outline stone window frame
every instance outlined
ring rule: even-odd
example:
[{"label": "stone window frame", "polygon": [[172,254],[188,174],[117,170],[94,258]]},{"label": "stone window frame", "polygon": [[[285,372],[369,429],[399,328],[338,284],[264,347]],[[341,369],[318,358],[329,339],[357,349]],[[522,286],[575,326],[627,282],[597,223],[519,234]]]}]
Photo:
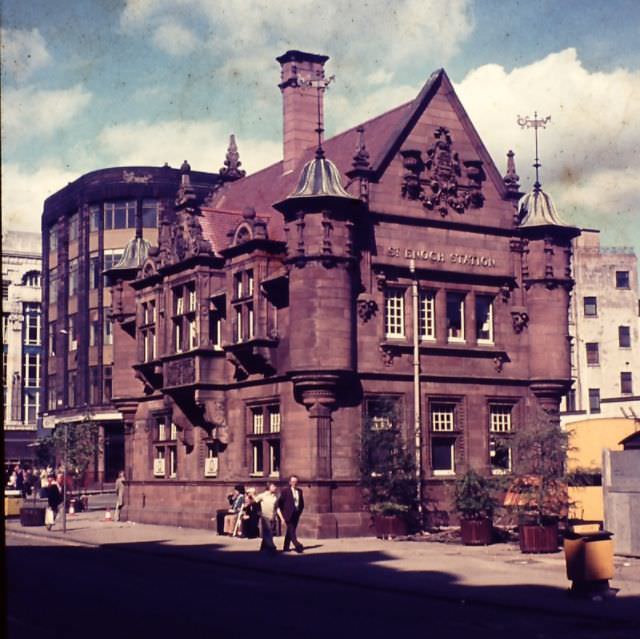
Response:
[{"label": "stone window frame", "polygon": [[[138,328],[139,337],[143,362],[155,361],[158,357],[157,329],[158,306],[155,298],[149,298],[141,303],[142,313],[142,321]],[[151,348],[148,347],[151,343]]]},{"label": "stone window frame", "polygon": [[171,344],[174,353],[186,353],[199,347],[198,334],[197,289],[195,279],[189,279],[171,285]]},{"label": "stone window frame", "polygon": [[[407,336],[406,325],[406,299],[407,286],[394,284],[385,287],[384,292],[384,310],[383,314],[384,328],[384,335],[385,339],[396,340],[405,340]],[[392,303],[394,299],[396,303]]]},{"label": "stone window frame", "polygon": [[252,340],[256,335],[256,318],[255,311],[256,305],[255,295],[257,289],[255,285],[255,271],[253,267],[248,268],[244,265],[232,272],[232,295],[231,304],[233,312],[232,315],[232,343],[240,343]]},{"label": "stone window frame", "polygon": [[[405,395],[401,393],[384,393],[366,392],[362,404],[362,414],[363,424],[365,425],[370,422],[372,430],[378,430],[398,428],[402,426],[405,411],[404,408]],[[389,402],[395,405],[395,414],[393,419],[389,422],[384,416],[380,417],[378,422],[376,417],[371,415],[370,406],[376,402]]]},{"label": "stone window frame", "polygon": [[[467,300],[468,296],[468,291],[456,289],[449,289],[445,291],[445,308],[446,330],[446,339],[447,343],[465,343],[467,339],[468,326],[467,328],[465,318]],[[451,335],[451,330],[449,312],[449,297],[457,296],[459,300],[460,328],[460,336],[455,336]]]},{"label": "stone window frame", "polygon": [[[23,355],[23,385],[25,389],[35,389],[41,387],[42,375],[42,356],[40,352],[28,350]],[[36,372],[32,378],[30,370],[32,369]]]},{"label": "stone window frame", "polygon": [[[495,344],[495,300],[496,296],[493,294],[479,291],[474,293],[475,328],[475,335],[477,343],[481,345],[491,345]],[[488,307],[489,311],[488,317],[489,327],[489,337],[479,337],[484,324],[480,326],[478,317],[479,301],[483,299],[489,299]]]},{"label": "stone window frame", "polygon": [[[281,440],[282,418],[281,406],[279,397],[264,399],[248,402],[246,407],[247,421],[246,431],[247,435],[247,463],[250,477],[258,478],[279,479],[280,471],[282,460],[282,444]],[[256,424],[255,417],[260,415],[262,427],[257,433],[255,429]],[[261,470],[256,467],[257,459],[261,459]],[[278,415],[278,419],[272,419],[273,415]]]},{"label": "stone window frame", "polygon": [[[24,389],[23,414],[23,423],[27,424],[36,423],[38,414],[40,410],[40,400],[41,392],[39,388],[33,388],[29,387]],[[29,411],[33,408],[33,419],[30,419]]]},{"label": "stone window frame", "polygon": [[[23,345],[37,346],[41,345],[42,335],[42,310],[40,302],[24,302],[23,306],[24,328]],[[30,333],[32,328],[35,332],[35,337],[31,337]]]},{"label": "stone window frame", "polygon": [[[461,455],[464,437],[464,397],[457,395],[438,395],[427,397],[427,435],[428,453],[426,457],[430,474],[434,478],[447,477],[455,477],[458,473],[458,469],[462,461]],[[452,441],[450,450],[452,466],[450,469],[434,469],[433,458],[434,441],[446,441]],[[437,430],[433,428],[433,409],[438,406],[452,406],[452,429]]]},{"label": "stone window frame", "polygon": [[[419,290],[419,310],[418,323],[419,339],[422,341],[436,341],[437,337],[437,319],[436,307],[438,294],[438,290],[434,288],[421,288]],[[430,324],[431,330],[427,330]]]},{"label": "stone window frame", "polygon": [[[177,479],[177,475],[179,467],[178,462],[178,442],[177,429],[176,425],[172,422],[170,413],[166,411],[151,412],[151,418],[153,421],[150,431],[151,467],[152,476],[156,479]],[[162,475],[157,471],[156,460],[164,459],[163,470]]]},{"label": "stone window frame", "polygon": [[[518,398],[512,398],[492,397],[487,399],[486,407],[487,415],[487,435],[488,439],[489,467],[492,475],[506,475],[514,472],[513,440],[518,424]],[[507,450],[508,465],[506,468],[494,466],[492,460],[500,447]],[[502,410],[502,417],[508,415],[508,422],[492,419],[494,409]]]}]

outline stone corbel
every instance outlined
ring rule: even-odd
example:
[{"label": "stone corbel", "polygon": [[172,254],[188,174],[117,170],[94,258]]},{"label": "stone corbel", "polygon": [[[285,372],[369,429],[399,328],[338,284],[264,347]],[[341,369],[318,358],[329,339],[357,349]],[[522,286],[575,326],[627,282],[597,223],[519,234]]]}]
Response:
[{"label": "stone corbel", "polygon": [[529,320],[529,316],[525,309],[521,307],[514,307],[511,312],[512,322],[513,329],[515,333],[520,334],[528,325]]}]

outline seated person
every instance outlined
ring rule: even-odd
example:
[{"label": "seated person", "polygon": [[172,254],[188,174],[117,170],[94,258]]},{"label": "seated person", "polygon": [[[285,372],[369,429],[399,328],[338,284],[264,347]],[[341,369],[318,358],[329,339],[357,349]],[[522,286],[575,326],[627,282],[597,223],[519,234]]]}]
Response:
[{"label": "seated person", "polygon": [[224,518],[224,527],[223,532],[226,534],[233,535],[236,530],[236,524],[244,505],[244,486],[240,485],[234,486],[234,490],[230,500],[230,508]]},{"label": "seated person", "polygon": [[241,523],[242,535],[247,538],[254,539],[259,536],[259,527],[260,507],[255,498],[255,489],[249,489],[245,498],[243,512],[241,518]]}]

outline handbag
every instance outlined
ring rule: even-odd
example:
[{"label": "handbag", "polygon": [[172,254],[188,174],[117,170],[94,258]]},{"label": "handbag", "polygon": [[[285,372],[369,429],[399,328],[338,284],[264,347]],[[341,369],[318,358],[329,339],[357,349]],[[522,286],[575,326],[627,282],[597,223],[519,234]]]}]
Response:
[{"label": "handbag", "polygon": [[51,507],[47,506],[45,510],[45,525],[51,526],[54,524],[55,520],[55,515],[53,510]]}]

